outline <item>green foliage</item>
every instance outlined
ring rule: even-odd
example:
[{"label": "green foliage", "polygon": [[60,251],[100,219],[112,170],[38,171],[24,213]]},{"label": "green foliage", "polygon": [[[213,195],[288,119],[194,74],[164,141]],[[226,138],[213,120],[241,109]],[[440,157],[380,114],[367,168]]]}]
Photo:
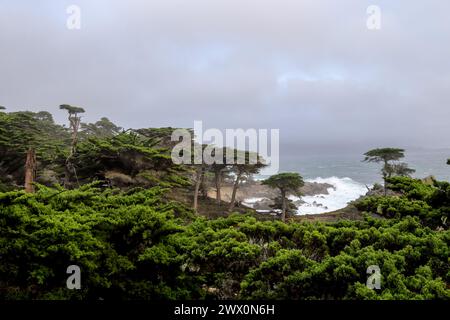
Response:
[{"label": "green foliage", "polygon": [[363,161],[368,162],[384,162],[386,163],[390,161],[396,161],[404,157],[404,149],[394,148],[379,148],[368,151],[364,155],[365,157]]},{"label": "green foliage", "polygon": [[166,186],[172,185],[185,186],[189,184],[188,180],[182,175],[184,171],[182,167],[173,164],[169,150],[165,148],[159,148],[149,147],[153,142],[137,133],[128,131],[117,134],[112,137],[99,138],[95,137],[89,138],[79,143],[77,153],[74,157],[73,162],[77,170],[79,179],[88,181],[94,177],[100,180],[110,180],[114,178],[116,185],[122,187],[127,185],[136,186],[150,186],[159,185],[164,182]]},{"label": "green foliage", "polygon": [[298,189],[304,185],[302,177],[297,173],[281,173],[272,176],[262,182],[263,185],[267,185],[273,188],[277,188],[285,192],[289,192],[298,193]]},{"label": "green foliage", "polygon": [[[120,132],[121,128],[115,125],[105,117],[94,123],[82,124],[82,129],[77,146],[77,152],[71,156],[71,162],[76,174],[71,177],[72,182],[87,183],[97,180],[108,180],[112,185],[121,187],[152,186],[186,186],[190,184],[185,168],[173,164],[170,155],[169,143],[172,129],[168,128],[143,129],[134,131]],[[8,113],[0,112],[0,191],[7,191],[18,187],[23,184],[24,176],[24,168],[27,150],[32,147],[36,152],[38,164],[37,181],[48,185],[60,183],[65,173],[67,158],[70,152],[71,136],[67,129],[54,123],[52,115],[46,111],[36,112],[18,112]],[[61,109],[67,110],[72,117],[82,112],[82,108],[62,104]]]},{"label": "green foliage", "polygon": [[[213,220],[198,216],[185,205],[173,200],[174,187],[186,187],[190,185],[188,168],[172,164],[170,153],[172,128],[130,130],[123,132],[105,117],[93,124],[85,124],[72,161],[82,186],[71,191],[56,185],[52,187],[37,184],[37,192],[30,194],[12,189],[21,183],[26,152],[30,147],[36,150],[40,175],[52,170],[57,178],[63,172],[71,141],[68,130],[54,123],[49,112],[0,112],[0,299],[88,299],[92,300],[169,299],[450,299],[449,245],[450,183],[434,181],[428,184],[408,177],[391,177],[386,171],[386,180],[396,196],[382,197],[377,196],[365,197],[355,205],[368,213],[363,221],[342,221],[334,224],[261,221],[251,215],[236,214]],[[295,192],[304,183],[298,174],[285,173],[268,178],[264,183],[286,192]],[[388,162],[403,158],[403,150],[387,148],[368,151],[366,161]],[[66,289],[67,267],[74,264],[81,268],[82,290]],[[232,167],[243,179],[260,170],[265,165],[260,157],[256,165],[247,163],[251,154],[244,153],[246,163]],[[371,265],[379,265],[381,272],[381,290],[367,289],[367,268]],[[85,111],[81,108],[62,104],[61,109],[68,110],[69,118]],[[220,173],[224,166],[213,167]]]},{"label": "green foliage", "polygon": [[450,215],[450,184],[447,182],[434,182],[434,185],[426,184],[420,180],[406,177],[394,177],[388,179],[389,184],[391,189],[399,193],[399,196],[392,196],[386,197],[374,196],[366,197],[356,203],[356,206],[361,210],[381,215],[388,218],[393,218],[400,219],[407,216],[418,217],[424,225],[435,228],[439,227],[448,229],[448,219]]},{"label": "green foliage", "polygon": [[[447,287],[448,279],[448,241],[449,233],[437,233],[421,226],[417,219],[409,218],[401,222],[367,220],[361,223],[349,222],[324,228],[318,225],[312,227],[321,229],[308,234],[306,225],[289,225],[299,233],[303,233],[324,240],[310,242],[302,241],[293,249],[278,251],[255,269],[251,270],[241,283],[241,298],[254,299],[450,299],[450,291]],[[366,268],[371,265],[379,265],[381,272],[381,290],[370,290],[364,285],[367,279]],[[320,248],[323,246],[328,249],[328,253],[312,256],[307,253],[312,248]]]},{"label": "green foliage", "polygon": [[16,112],[6,113],[0,112],[0,181],[11,186],[19,185],[23,183],[25,161],[27,150],[32,147],[36,152],[38,164],[38,175],[42,172],[43,168],[54,169],[55,162],[67,152],[70,138],[66,130],[62,127],[54,123],[52,116],[46,112]]},{"label": "green foliage", "polygon": [[415,169],[409,168],[407,164],[405,163],[396,163],[392,164],[388,164],[384,167],[384,171],[386,171],[386,175],[389,177],[396,176],[401,176],[408,177],[412,175],[415,171]]},{"label": "green foliage", "polygon": [[387,179],[396,176],[408,177],[416,171],[408,167],[407,163],[392,163],[392,161],[398,161],[404,157],[404,149],[392,148],[379,148],[368,151],[364,155],[365,157],[363,161],[366,162],[375,162],[377,163],[382,162],[383,164],[381,171],[384,181],[384,194],[387,195],[387,187],[388,183]]},{"label": "green foliage", "polygon": [[81,135],[83,137],[88,137],[107,138],[111,138],[118,134],[122,131],[122,128],[118,127],[107,118],[103,116],[100,120],[94,123],[81,123],[81,130],[82,128]]},{"label": "green foliage", "polygon": [[407,177],[393,177],[388,180],[389,185],[389,189],[403,193],[406,197],[410,199],[421,200],[426,200],[435,192],[436,188],[432,185],[423,183],[420,179],[414,179]]},{"label": "green foliage", "polygon": [[[102,191],[94,186],[85,186],[76,190],[56,190],[41,186],[36,194],[26,194],[21,191],[0,194],[0,255],[2,262],[0,269],[0,299],[79,299],[119,297],[124,298],[174,298],[183,297],[182,292],[175,292],[177,274],[181,275],[179,257],[164,244],[170,242],[173,235],[183,231],[183,226],[175,217],[177,209],[170,203],[163,200],[164,189],[156,188],[124,194],[113,190]],[[78,291],[65,290],[65,269],[72,264],[79,265],[83,273],[83,289]]]},{"label": "green foliage", "polygon": [[287,200],[287,192],[296,195],[300,195],[299,187],[300,189],[304,184],[302,177],[297,173],[280,173],[272,176],[262,182],[262,184],[270,187],[279,189],[281,195],[280,199],[275,199],[275,207],[281,207],[281,217],[284,222],[287,215],[296,209],[292,202]]},{"label": "green foliage", "polygon": [[[36,194],[26,194],[21,191],[0,193],[0,299],[202,299],[207,298],[238,299],[450,299],[449,246],[450,230],[436,231],[424,225],[420,215],[390,219],[376,219],[368,217],[363,221],[344,221],[330,225],[319,223],[283,223],[279,221],[259,221],[253,216],[236,214],[213,220],[195,216],[182,205],[166,199],[165,188],[135,189],[124,192],[114,189],[101,190],[98,183],[71,190],[39,186]],[[82,290],[65,289],[66,268],[73,264],[80,266],[82,273]],[[381,272],[381,290],[371,290],[366,287],[367,269],[371,265],[379,265]],[[414,200],[421,211],[428,205],[422,200]]]},{"label": "green foliage", "polygon": [[61,110],[66,110],[69,114],[70,115],[77,115],[79,113],[83,113],[86,111],[83,108],[75,106],[72,106],[67,104],[64,104],[60,105],[60,107]]},{"label": "green foliage", "polygon": [[147,143],[147,147],[171,148],[176,145],[179,141],[172,141],[172,132],[178,128],[166,127],[161,128],[145,128],[133,130],[140,135],[146,138]]}]

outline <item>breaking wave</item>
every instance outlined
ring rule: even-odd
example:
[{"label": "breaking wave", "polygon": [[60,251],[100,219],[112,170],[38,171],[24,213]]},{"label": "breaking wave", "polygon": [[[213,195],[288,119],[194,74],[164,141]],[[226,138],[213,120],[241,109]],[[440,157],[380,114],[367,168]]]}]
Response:
[{"label": "breaking wave", "polygon": [[366,193],[367,189],[365,185],[355,181],[347,177],[344,178],[334,177],[323,178],[319,177],[314,179],[307,179],[308,182],[326,183],[332,185],[333,187],[328,188],[328,194],[320,194],[312,196],[304,196],[300,198],[293,196],[289,197],[292,201],[297,201],[301,199],[302,202],[298,207],[297,211],[299,215],[310,214],[316,214],[334,211],[345,207],[351,201],[355,200]]}]

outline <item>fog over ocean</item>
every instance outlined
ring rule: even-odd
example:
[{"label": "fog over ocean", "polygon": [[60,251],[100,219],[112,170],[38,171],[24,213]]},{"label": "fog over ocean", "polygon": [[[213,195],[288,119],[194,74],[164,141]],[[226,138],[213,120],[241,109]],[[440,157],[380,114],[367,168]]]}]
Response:
[{"label": "fog over ocean", "polygon": [[[306,203],[298,208],[298,214],[314,214],[328,212],[340,209],[346,206],[348,202],[356,199],[367,192],[367,188],[376,183],[382,183],[382,179],[380,174],[381,164],[363,162],[363,153],[349,152],[338,154],[313,154],[280,156],[280,171],[286,172],[298,172],[304,177],[305,181],[311,182],[328,183],[335,187],[330,188],[327,195],[305,196],[301,198]],[[450,181],[450,168],[446,163],[446,159],[450,157],[450,149],[415,149],[410,151],[406,150],[405,157],[401,162],[407,162],[410,167],[416,170],[413,177],[422,178],[432,175],[437,179]],[[299,199],[295,197],[290,198],[294,201]]]},{"label": "fog over ocean", "polygon": [[[280,155],[280,171],[291,171],[300,173],[306,179],[313,179],[319,177],[325,178],[334,176],[341,178],[348,177],[360,183],[367,184],[371,184],[382,181],[380,174],[381,164],[362,162],[364,152],[359,153],[355,152],[346,152],[348,153],[321,154],[315,153],[300,155]],[[405,158],[401,160],[417,171],[412,177],[422,178],[432,175],[437,179],[450,181],[450,167],[446,165],[446,161],[450,156],[450,148],[446,149],[418,149],[410,150],[406,149],[405,154]]]}]

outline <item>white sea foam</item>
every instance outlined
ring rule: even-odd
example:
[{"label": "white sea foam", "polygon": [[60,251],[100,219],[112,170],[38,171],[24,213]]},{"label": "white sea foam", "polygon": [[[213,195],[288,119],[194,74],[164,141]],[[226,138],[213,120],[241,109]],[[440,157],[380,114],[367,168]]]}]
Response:
[{"label": "white sea foam", "polygon": [[261,197],[254,197],[252,198],[248,198],[243,201],[243,204],[248,206],[253,207],[253,206],[255,203],[263,200],[267,198]]},{"label": "white sea foam", "polygon": [[[366,186],[347,177],[343,178],[335,177],[322,178],[318,178],[305,180],[309,182],[327,183],[333,186],[333,188],[328,188],[328,194],[322,194],[311,196],[303,196],[300,200],[306,202],[298,207],[298,215],[315,214],[329,212],[343,208],[351,201],[355,200],[367,192]],[[290,199],[294,201],[299,200],[298,197],[291,196]]]}]

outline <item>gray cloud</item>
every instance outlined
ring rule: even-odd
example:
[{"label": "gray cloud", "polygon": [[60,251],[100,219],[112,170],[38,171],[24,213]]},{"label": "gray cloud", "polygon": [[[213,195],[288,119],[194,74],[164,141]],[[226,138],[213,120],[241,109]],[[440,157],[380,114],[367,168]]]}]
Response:
[{"label": "gray cloud", "polygon": [[[104,115],[125,127],[174,126],[191,127],[194,120],[203,120],[206,127],[231,128],[281,128],[282,143],[289,146],[308,147],[364,148],[379,145],[450,147],[450,65],[447,60],[450,55],[450,23],[447,16],[450,8],[450,3],[436,0],[395,2],[390,1],[274,0],[238,0],[92,1],[24,1],[0,0],[0,104],[11,110],[29,109],[53,111],[59,121],[64,121],[64,115],[56,109],[59,104],[68,103],[83,106],[88,110],[85,120],[92,121]],[[382,30],[372,32],[366,28],[366,8],[371,4],[378,4],[382,11]],[[81,9],[81,31],[66,30],[66,6],[77,3]]]}]

